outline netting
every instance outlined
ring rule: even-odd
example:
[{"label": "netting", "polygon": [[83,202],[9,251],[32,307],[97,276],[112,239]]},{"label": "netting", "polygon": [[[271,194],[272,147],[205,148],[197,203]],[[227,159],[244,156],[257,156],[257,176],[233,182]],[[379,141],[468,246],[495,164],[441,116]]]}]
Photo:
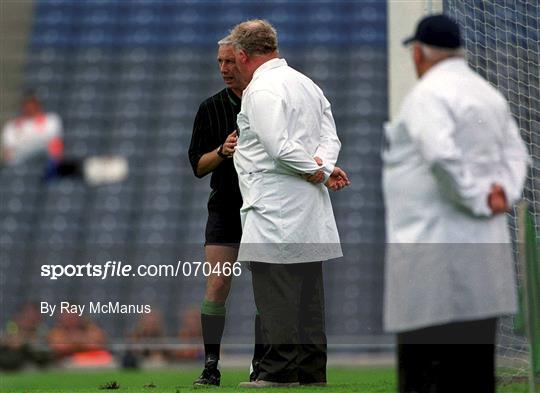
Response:
[{"label": "netting", "polygon": [[[539,233],[540,213],[540,180],[537,176],[540,165],[540,70],[539,66],[540,50],[540,2],[536,0],[531,1],[515,0],[444,0],[444,12],[460,23],[470,66],[502,92],[508,100],[533,160],[527,181],[524,195],[535,218],[537,234]],[[513,317],[502,321],[499,329],[498,358],[499,372],[502,376],[525,377],[530,366],[528,353],[529,347],[526,338],[514,328],[517,322]],[[518,237],[519,226],[514,213],[510,220],[515,233]],[[522,280],[521,271],[518,263],[518,277]],[[515,246],[515,253],[519,254],[519,247]]]}]

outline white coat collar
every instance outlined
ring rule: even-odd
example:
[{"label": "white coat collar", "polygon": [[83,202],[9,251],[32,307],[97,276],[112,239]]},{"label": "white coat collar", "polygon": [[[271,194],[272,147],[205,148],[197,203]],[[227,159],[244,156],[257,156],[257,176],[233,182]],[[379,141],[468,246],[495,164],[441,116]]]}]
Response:
[{"label": "white coat collar", "polygon": [[452,57],[441,61],[430,68],[423,77],[429,74],[437,72],[442,71],[465,67],[468,67],[466,60],[462,57]]},{"label": "white coat collar", "polygon": [[268,70],[284,66],[287,66],[287,63],[285,59],[281,58],[274,58],[264,63],[256,69],[253,75],[253,79],[255,79],[262,74]]}]

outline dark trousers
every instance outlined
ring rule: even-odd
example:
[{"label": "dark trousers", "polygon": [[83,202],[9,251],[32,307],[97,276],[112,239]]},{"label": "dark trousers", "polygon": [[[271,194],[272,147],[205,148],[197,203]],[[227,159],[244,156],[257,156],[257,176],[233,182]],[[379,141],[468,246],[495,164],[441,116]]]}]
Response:
[{"label": "dark trousers", "polygon": [[454,393],[458,392],[485,393],[495,393],[495,335],[497,319],[491,319],[454,323],[431,327],[398,334],[398,380],[400,393]]},{"label": "dark trousers", "polygon": [[66,177],[72,176],[73,177],[83,177],[83,164],[82,160],[76,159],[62,159],[58,164],[57,170],[59,176]]},{"label": "dark trousers", "polygon": [[260,362],[260,372],[259,379],[276,382],[300,382],[301,384],[326,382],[326,345],[323,278],[321,262],[293,264],[276,264],[251,262],[253,288],[256,305],[260,314],[262,330],[267,349]]},{"label": "dark trousers", "polygon": [[68,177],[77,178],[81,178],[84,176],[83,169],[83,160],[75,159],[66,159],[65,158],[58,160],[50,159],[47,163],[44,174],[43,179],[46,181],[50,181],[59,178]]}]

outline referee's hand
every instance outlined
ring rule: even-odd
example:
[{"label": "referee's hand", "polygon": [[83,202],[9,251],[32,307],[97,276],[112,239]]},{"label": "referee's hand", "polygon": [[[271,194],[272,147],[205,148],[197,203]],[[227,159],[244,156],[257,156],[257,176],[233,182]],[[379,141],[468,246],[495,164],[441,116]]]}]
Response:
[{"label": "referee's hand", "polygon": [[230,157],[234,154],[238,139],[236,130],[232,132],[232,133],[228,135],[224,143],[223,142],[222,153],[225,155]]}]

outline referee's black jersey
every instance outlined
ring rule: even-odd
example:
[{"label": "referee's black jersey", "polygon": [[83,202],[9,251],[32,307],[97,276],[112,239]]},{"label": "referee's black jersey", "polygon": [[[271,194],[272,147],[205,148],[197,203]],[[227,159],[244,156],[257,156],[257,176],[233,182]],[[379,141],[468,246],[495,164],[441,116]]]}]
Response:
[{"label": "referee's black jersey", "polygon": [[[204,154],[214,150],[224,143],[228,135],[237,129],[236,118],[241,106],[241,99],[234,94],[228,87],[201,103],[195,118],[192,137],[189,149],[189,159],[196,177],[203,177],[197,175],[197,166],[200,159]],[[220,165],[213,170],[210,183],[212,190],[208,203],[209,210],[230,212],[234,209],[240,209],[242,202],[238,181],[232,158],[223,160]]]}]

